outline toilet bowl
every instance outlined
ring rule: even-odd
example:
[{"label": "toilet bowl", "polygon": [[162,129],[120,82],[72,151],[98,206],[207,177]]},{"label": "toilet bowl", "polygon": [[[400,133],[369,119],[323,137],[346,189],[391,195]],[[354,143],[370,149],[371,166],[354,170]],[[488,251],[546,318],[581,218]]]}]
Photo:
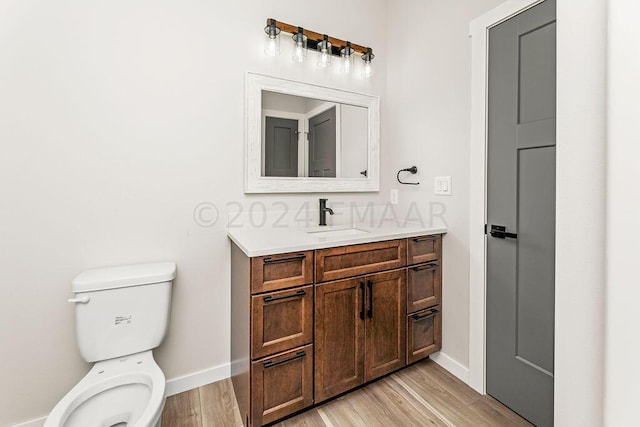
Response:
[{"label": "toilet bowl", "polygon": [[45,427],[159,427],[165,400],[165,376],[154,360],[152,351],[160,345],[166,333],[169,317],[172,284],[176,274],[176,265],[172,262],[165,262],[103,268],[85,271],[76,277],[71,284],[74,297],[68,301],[75,304],[77,341],[83,360],[95,363],[84,378],[59,401],[45,422]]},{"label": "toilet bowl", "polygon": [[155,362],[151,350],[136,354],[96,363],[90,371],[55,407],[45,422],[45,427],[91,427],[144,427],[159,426],[165,399],[165,378],[163,373]]}]

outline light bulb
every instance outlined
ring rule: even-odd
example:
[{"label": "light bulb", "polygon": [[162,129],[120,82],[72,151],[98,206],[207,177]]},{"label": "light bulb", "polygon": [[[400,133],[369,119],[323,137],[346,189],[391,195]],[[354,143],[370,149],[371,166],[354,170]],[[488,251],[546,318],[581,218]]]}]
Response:
[{"label": "light bulb", "polygon": [[265,55],[270,56],[277,56],[280,52],[280,40],[279,35],[281,31],[276,25],[276,20],[271,19],[268,24],[264,29],[267,38],[265,42],[264,51]]},{"label": "light bulb", "polygon": [[328,36],[324,35],[322,40],[318,42],[318,50],[320,54],[318,61],[318,66],[321,68],[326,68],[330,65],[331,61],[331,44],[328,40]]},{"label": "light bulb", "polygon": [[293,58],[292,56],[293,62],[302,62],[306,61],[307,57],[307,36],[304,35],[302,27],[298,27],[298,33],[293,34],[292,38],[294,42]]},{"label": "light bulb", "polygon": [[370,61],[366,61],[364,67],[363,72],[362,74],[364,78],[369,78],[373,76],[373,69],[372,65]]},{"label": "light bulb", "polygon": [[279,53],[278,39],[274,38],[269,38],[266,45],[265,50],[265,54],[269,56],[277,56]]},{"label": "light bulb", "polygon": [[340,51],[341,57],[341,71],[344,73],[350,73],[353,69],[353,61],[354,57],[353,53],[354,51],[351,47],[351,43],[347,42],[346,46]]},{"label": "light bulb", "polygon": [[373,76],[374,72],[372,65],[372,61],[375,57],[375,56],[372,52],[372,48],[367,48],[367,52],[361,56],[364,62],[364,66],[362,72],[362,77],[365,78],[370,78]]},{"label": "light bulb", "polygon": [[321,51],[320,67],[325,68],[330,64],[330,58],[326,48]]}]

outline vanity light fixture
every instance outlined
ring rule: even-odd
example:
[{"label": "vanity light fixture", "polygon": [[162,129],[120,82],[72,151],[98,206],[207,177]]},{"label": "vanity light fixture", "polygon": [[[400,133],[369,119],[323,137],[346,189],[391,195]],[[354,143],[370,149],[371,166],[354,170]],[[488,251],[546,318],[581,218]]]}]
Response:
[{"label": "vanity light fixture", "polygon": [[272,56],[278,55],[280,50],[278,34],[282,31],[292,34],[293,44],[293,54],[292,58],[294,62],[306,62],[308,49],[318,50],[318,67],[327,69],[331,64],[331,57],[336,56],[340,58],[340,67],[342,72],[351,73],[355,67],[354,57],[356,52],[361,54],[363,62],[361,76],[367,78],[374,76],[372,62],[375,56],[370,48],[306,29],[269,18],[264,29],[267,36],[265,48],[265,54]]},{"label": "vanity light fixture", "polygon": [[281,29],[277,27],[277,22],[273,19],[269,19],[264,29],[268,39],[265,40],[265,46],[264,51],[267,56],[275,56],[279,55],[280,51],[280,40],[279,36]]},{"label": "vanity light fixture", "polygon": [[318,58],[318,66],[321,68],[327,68],[331,63],[331,56],[332,44],[329,42],[328,35],[323,35],[323,39],[318,42],[317,49],[320,54]]},{"label": "vanity light fixture", "polygon": [[304,35],[304,31],[302,27],[298,27],[298,31],[292,36],[294,43],[294,54],[292,58],[294,62],[305,62],[307,59],[307,46],[308,36]]},{"label": "vanity light fixture", "polygon": [[354,66],[354,54],[353,56],[354,51],[351,46],[351,42],[347,41],[346,46],[342,49],[340,53],[341,57],[341,71],[348,74],[353,70]]}]

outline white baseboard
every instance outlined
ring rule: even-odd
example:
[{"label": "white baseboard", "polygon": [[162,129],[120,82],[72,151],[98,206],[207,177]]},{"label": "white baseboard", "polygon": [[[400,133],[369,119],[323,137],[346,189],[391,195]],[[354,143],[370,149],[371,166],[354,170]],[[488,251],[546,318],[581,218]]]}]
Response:
[{"label": "white baseboard", "polygon": [[166,383],[165,396],[171,396],[211,383],[230,377],[230,363],[221,365],[168,380]]},{"label": "white baseboard", "polygon": [[449,356],[442,352],[434,353],[430,357],[433,361],[451,373],[466,384],[469,384],[469,369],[458,362]]}]

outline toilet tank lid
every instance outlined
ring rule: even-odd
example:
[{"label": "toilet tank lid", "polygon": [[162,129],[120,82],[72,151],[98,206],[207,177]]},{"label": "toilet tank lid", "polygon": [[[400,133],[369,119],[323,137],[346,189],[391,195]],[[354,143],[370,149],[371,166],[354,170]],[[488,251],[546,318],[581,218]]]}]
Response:
[{"label": "toilet tank lid", "polygon": [[99,268],[87,270],[81,273],[72,280],[72,291],[76,293],[110,289],[142,285],[172,281],[176,275],[176,264],[173,262],[160,262],[156,263],[151,263]]}]

